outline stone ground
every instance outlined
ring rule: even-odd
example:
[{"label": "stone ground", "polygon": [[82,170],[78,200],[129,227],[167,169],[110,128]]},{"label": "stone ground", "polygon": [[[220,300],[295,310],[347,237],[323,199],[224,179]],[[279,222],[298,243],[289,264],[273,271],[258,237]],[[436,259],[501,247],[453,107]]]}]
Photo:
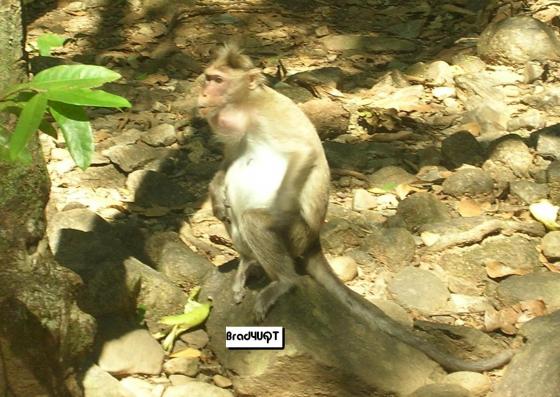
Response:
[{"label": "stone ground", "polygon": [[[560,308],[560,232],[549,231],[532,215],[529,206],[546,198],[558,206],[560,198],[560,82],[552,50],[544,48],[550,60],[505,62],[491,45],[477,53],[477,36],[491,21],[522,13],[532,15],[554,27],[560,15],[560,6],[543,1],[501,2],[434,1],[411,2],[395,1],[196,1],[173,9],[122,2],[108,6],[101,0],[32,4],[28,16],[28,50],[40,34],[51,32],[68,37],[67,45],[53,52],[57,59],[41,59],[31,63],[36,67],[54,62],[98,63],[121,73],[124,78],[106,89],[127,97],[134,107],[124,112],[91,110],[97,152],[91,167],[83,172],[74,165],[61,139],[42,138],[52,183],[49,218],[52,225],[65,219],[69,211],[89,210],[127,237],[124,244],[133,252],[142,252],[142,243],[155,235],[171,232],[195,252],[219,266],[236,258],[224,229],[212,216],[206,197],[207,185],[220,162],[220,148],[211,138],[208,128],[195,115],[192,82],[211,58],[215,44],[237,38],[268,75],[272,85],[301,105],[316,125],[322,138],[333,173],[329,215],[321,238],[334,268],[349,286],[404,323],[423,319],[446,325],[464,325],[493,332],[510,345],[524,323]],[[497,369],[476,384],[482,387],[475,395],[486,395],[504,373]],[[547,46],[545,39],[535,42],[534,47]],[[177,373],[195,376],[188,368]]]}]

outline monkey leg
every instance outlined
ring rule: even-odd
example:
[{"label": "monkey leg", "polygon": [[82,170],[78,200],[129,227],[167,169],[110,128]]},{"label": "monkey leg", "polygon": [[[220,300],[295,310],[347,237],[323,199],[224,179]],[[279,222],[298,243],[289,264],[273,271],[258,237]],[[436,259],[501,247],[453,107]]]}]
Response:
[{"label": "monkey leg", "polygon": [[241,221],[241,229],[245,242],[251,250],[254,256],[272,281],[269,285],[259,292],[255,306],[255,316],[258,321],[262,321],[276,301],[293,287],[294,281],[298,276],[295,270],[295,264],[285,244],[286,239],[283,239],[271,226],[272,216],[269,211],[262,209],[252,209],[244,212]]},{"label": "monkey leg", "polygon": [[241,256],[239,264],[234,280],[232,290],[233,288],[233,295],[234,301],[237,305],[243,300],[245,293],[245,287],[248,274],[250,269],[252,265],[256,264],[256,261],[253,259],[249,259],[243,256]]}]

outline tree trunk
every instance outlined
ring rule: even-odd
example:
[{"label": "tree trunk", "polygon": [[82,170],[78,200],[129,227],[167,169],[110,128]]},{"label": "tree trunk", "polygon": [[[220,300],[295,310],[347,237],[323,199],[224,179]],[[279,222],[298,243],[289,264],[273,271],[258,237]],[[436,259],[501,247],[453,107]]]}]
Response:
[{"label": "tree trunk", "polygon": [[[83,395],[73,369],[88,351],[91,345],[95,327],[93,319],[81,312],[76,304],[76,297],[81,281],[77,275],[55,263],[44,238],[45,230],[45,209],[49,192],[49,180],[39,141],[35,137],[30,144],[33,161],[29,164],[0,162],[0,396],[19,397],[42,396],[78,396]],[[24,33],[21,20],[21,5],[19,0],[1,0],[0,6],[0,94],[9,86],[26,79],[26,65],[23,54],[23,43]],[[14,127],[14,121],[0,115],[0,123],[9,130]]]}]

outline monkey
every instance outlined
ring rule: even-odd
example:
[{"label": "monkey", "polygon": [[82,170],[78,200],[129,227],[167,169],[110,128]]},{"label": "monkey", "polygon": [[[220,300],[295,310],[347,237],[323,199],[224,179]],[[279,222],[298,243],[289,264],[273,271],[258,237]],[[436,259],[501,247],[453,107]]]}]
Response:
[{"label": "monkey", "polygon": [[208,123],[213,133],[224,145],[224,158],[221,166],[210,183],[209,194],[214,215],[223,222],[239,255],[239,266],[232,285],[234,303],[243,301],[248,270],[253,266],[261,266],[271,282],[257,293],[254,310],[256,321],[262,321],[277,300],[294,287],[296,278],[301,276],[296,265],[303,264],[303,270],[337,298],[350,310],[384,332],[421,351],[450,372],[465,370],[479,372],[500,367],[510,360],[513,353],[507,350],[493,357],[474,361],[464,360],[440,349],[386,315],[376,306],[346,286],[331,269],[323,253],[319,238],[320,230],[326,215],[329,196],[330,171],[320,139],[311,121],[293,101],[264,84],[263,74],[237,46],[226,45],[219,50],[216,58],[200,77],[197,104],[198,112]]}]

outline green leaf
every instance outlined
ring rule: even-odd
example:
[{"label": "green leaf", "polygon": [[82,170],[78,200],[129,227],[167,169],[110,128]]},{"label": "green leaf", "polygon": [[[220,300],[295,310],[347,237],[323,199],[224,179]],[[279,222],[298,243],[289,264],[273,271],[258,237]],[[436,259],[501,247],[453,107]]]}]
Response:
[{"label": "green leaf", "polygon": [[39,130],[44,133],[54,138],[55,139],[57,139],[58,135],[57,131],[49,121],[43,119],[40,124],[39,126]]},{"label": "green leaf", "polygon": [[10,157],[11,161],[17,159],[27,143],[32,134],[37,131],[47,106],[47,99],[45,95],[40,93],[33,97],[27,102],[22,110],[14,131],[11,136],[9,145]]},{"label": "green leaf", "polygon": [[86,114],[82,107],[53,101],[49,103],[49,109],[51,113],[61,129],[69,151],[76,164],[83,170],[87,168],[90,164],[94,149],[93,137],[90,123]]},{"label": "green leaf", "polygon": [[28,84],[29,88],[41,91],[46,90],[56,90],[58,89],[71,90],[78,88],[92,88],[97,87],[120,78],[120,74],[104,67],[92,65],[59,65],[39,72]]},{"label": "green leaf", "polygon": [[37,45],[39,52],[41,56],[51,56],[51,49],[54,48],[63,46],[66,39],[65,37],[59,36],[55,34],[50,33],[41,35],[37,39]]},{"label": "green leaf", "polygon": [[47,91],[48,99],[69,104],[86,106],[109,107],[132,107],[128,100],[120,96],[108,93],[102,90],[93,90],[85,88],[78,88],[76,89],[68,90],[56,89]]},{"label": "green leaf", "polygon": [[177,325],[183,328],[188,329],[197,326],[205,321],[209,314],[211,305],[208,303],[199,303],[195,301],[188,301],[185,307],[185,312],[181,314],[162,317],[159,322],[166,325]]}]

